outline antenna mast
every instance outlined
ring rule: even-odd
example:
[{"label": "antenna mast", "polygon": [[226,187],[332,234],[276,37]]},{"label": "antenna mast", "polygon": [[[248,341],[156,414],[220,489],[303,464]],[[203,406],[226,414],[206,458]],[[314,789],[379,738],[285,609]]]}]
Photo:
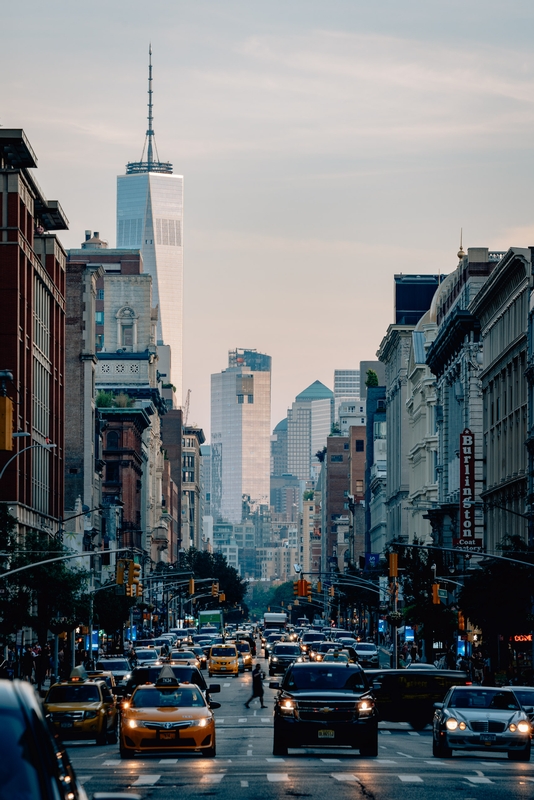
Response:
[{"label": "antenna mast", "polygon": [[148,129],[146,134],[148,138],[147,153],[147,157],[148,171],[151,171],[153,160],[153,138],[154,134],[153,127],[153,109],[152,96],[153,92],[152,87],[152,63],[151,59],[152,53],[151,42],[149,45],[149,61],[148,84]]}]

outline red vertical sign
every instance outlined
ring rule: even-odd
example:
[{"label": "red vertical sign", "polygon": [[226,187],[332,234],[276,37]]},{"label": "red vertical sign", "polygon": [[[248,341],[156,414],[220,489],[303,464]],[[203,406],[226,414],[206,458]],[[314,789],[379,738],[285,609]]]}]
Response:
[{"label": "red vertical sign", "polygon": [[482,545],[482,539],[475,539],[475,442],[473,433],[467,428],[460,434],[460,492],[458,537],[453,540],[454,546],[470,549],[480,549]]}]

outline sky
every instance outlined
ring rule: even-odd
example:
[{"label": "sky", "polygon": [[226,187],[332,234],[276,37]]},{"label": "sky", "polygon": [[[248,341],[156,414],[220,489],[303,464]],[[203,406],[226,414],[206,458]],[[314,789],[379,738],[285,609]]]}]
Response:
[{"label": "sky", "polygon": [[65,247],[80,247],[86,229],[96,230],[115,247],[116,176],[124,173],[126,161],[140,160],[146,131],[147,50],[153,47],[154,121],[159,157],[184,176],[184,389],[191,389],[190,421],[210,431],[210,374],[226,368],[229,348],[255,348],[272,356],[272,426],[284,417],[296,394],[318,378],[333,389],[333,369],[358,368],[360,360],[373,359],[393,317],[393,276],[397,273],[446,273],[456,269],[461,227],[464,246],[504,250],[534,244],[534,222],[532,205],[534,109],[533,3],[529,0],[239,0],[93,0],[89,5],[75,0],[22,0],[2,12],[0,125],[24,129],[40,161],[36,176],[46,196],[60,201],[71,225],[59,237]]}]

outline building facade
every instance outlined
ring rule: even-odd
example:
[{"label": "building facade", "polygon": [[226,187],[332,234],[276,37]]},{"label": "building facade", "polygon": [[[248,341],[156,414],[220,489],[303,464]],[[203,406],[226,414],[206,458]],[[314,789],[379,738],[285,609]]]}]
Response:
[{"label": "building facade", "polygon": [[333,416],[333,405],[334,399],[333,392],[319,381],[315,381],[296,397],[287,415],[288,425],[287,435],[288,459],[288,472],[303,481],[315,480],[320,468],[316,453],[322,450],[326,445],[326,440],[331,431]]}]

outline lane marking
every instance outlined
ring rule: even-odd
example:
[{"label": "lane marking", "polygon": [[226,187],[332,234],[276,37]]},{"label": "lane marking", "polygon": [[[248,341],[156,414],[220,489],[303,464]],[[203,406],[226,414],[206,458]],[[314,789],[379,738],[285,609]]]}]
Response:
[{"label": "lane marking", "polygon": [[249,786],[249,782],[245,780],[241,780],[241,787],[243,788],[247,788]]},{"label": "lane marking", "polygon": [[201,783],[220,783],[225,776],[225,771],[220,773],[210,773],[203,775],[201,779]]},{"label": "lane marking", "polygon": [[[82,785],[89,781],[93,776],[89,775],[90,776],[78,776],[77,779]],[[533,780],[534,780],[534,779],[530,779]]]},{"label": "lane marking", "polygon": [[400,782],[413,783],[423,783],[423,779],[420,776],[416,775],[398,775],[398,778],[402,781]]},{"label": "lane marking", "polygon": [[120,764],[124,764],[125,763],[121,760],[114,760],[108,759],[103,762],[103,766],[115,766]]},{"label": "lane marking", "polygon": [[420,736],[420,733],[419,733],[415,731],[410,731],[409,730],[408,735],[415,736]]},{"label": "lane marking", "polygon": [[377,759],[373,762],[375,763],[384,764],[397,764],[398,762],[394,760],[381,759]]},{"label": "lane marking", "polygon": [[147,774],[149,775],[140,775],[137,779],[131,786],[140,786],[144,785],[146,786],[153,785],[157,783],[161,777],[161,775],[153,775]]},{"label": "lane marking", "polygon": [[271,720],[271,718],[261,718],[261,722],[264,723],[269,723]]},{"label": "lane marking", "polygon": [[269,782],[279,782],[288,781],[289,777],[287,773],[268,773],[267,778]]},{"label": "lane marking", "polygon": [[229,683],[223,683],[223,687],[230,687],[231,684]]},{"label": "lane marking", "polygon": [[178,759],[170,758],[172,759],[162,759],[158,762],[161,764],[176,764],[178,763]]},{"label": "lane marking", "polygon": [[397,751],[397,754],[407,758],[414,758],[413,756],[399,751]]},{"label": "lane marking", "polygon": [[442,766],[446,766],[447,765],[446,762],[440,761],[436,759],[432,760],[426,760],[425,763],[432,765]]},{"label": "lane marking", "polygon": [[320,760],[325,763],[340,763],[341,761],[341,759],[333,758],[321,758]]},{"label": "lane marking", "polygon": [[239,724],[246,723],[247,719],[248,718],[239,718],[238,721]]},{"label": "lane marking", "polygon": [[473,784],[492,784],[495,782],[488,778],[483,776],[471,777],[466,776],[466,780]]},{"label": "lane marking", "polygon": [[250,748],[247,752],[247,756],[252,756],[252,751]]},{"label": "lane marking", "polygon": [[382,735],[391,735],[391,731],[382,730],[378,732]]},{"label": "lane marking", "polygon": [[286,760],[280,757],[276,757],[274,758],[266,758],[266,761],[270,763],[282,763]]},{"label": "lane marking", "polygon": [[330,776],[339,781],[348,782],[360,782],[359,778],[355,775],[350,773],[332,773]]}]

